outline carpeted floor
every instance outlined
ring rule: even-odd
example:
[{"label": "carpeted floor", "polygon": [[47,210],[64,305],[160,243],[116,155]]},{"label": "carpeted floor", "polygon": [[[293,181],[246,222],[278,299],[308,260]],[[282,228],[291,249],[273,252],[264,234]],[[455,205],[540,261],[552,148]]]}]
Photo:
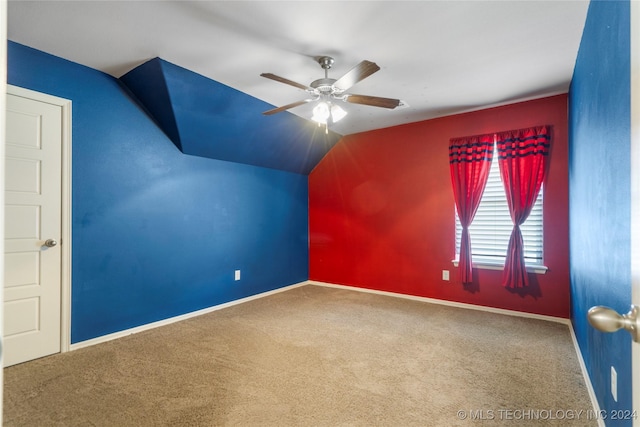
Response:
[{"label": "carpeted floor", "polygon": [[124,338],[67,353],[55,355],[5,369],[4,426],[401,426],[544,425],[581,426],[598,425],[587,417],[592,408],[567,325],[443,306],[361,292],[308,285]]}]

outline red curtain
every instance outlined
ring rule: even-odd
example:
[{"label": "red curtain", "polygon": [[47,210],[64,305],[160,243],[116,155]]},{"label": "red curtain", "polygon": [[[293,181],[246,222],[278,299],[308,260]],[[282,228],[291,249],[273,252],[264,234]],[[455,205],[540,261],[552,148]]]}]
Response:
[{"label": "red curtain", "polygon": [[478,136],[451,139],[449,147],[449,157],[451,177],[456,207],[462,228],[459,262],[461,280],[463,284],[472,282],[472,261],[470,237],[468,227],[472,222],[481,200],[488,177],[493,154],[495,135],[491,134]]},{"label": "red curtain", "polygon": [[525,265],[523,246],[523,240],[520,227],[528,217],[537,198],[544,179],[546,160],[549,151],[550,141],[549,130],[547,126],[497,133],[497,146],[499,163],[502,179],[511,216],[514,226],[509,242],[503,275],[503,286],[510,288],[519,288],[526,287],[529,283]]}]

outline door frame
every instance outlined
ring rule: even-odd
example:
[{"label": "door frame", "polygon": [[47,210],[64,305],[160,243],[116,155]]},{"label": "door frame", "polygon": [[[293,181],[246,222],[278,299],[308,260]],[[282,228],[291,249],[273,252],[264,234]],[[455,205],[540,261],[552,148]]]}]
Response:
[{"label": "door frame", "polygon": [[60,238],[61,244],[61,305],[60,309],[61,317],[61,325],[60,344],[61,352],[66,352],[70,350],[71,340],[71,249],[72,242],[71,203],[71,195],[72,187],[71,183],[72,137],[71,132],[72,104],[70,100],[7,84],[7,93],[10,94],[61,107],[62,117],[62,138],[61,142],[62,158],[61,170],[62,174],[61,195],[61,234]]},{"label": "door frame", "polygon": [[[640,305],[640,224],[639,220],[640,216],[640,2],[630,0],[630,58],[631,68],[630,72],[631,130],[630,152],[631,224],[631,265],[632,303]],[[632,342],[632,393],[633,409],[640,415],[640,343]],[[640,427],[640,416],[634,419],[633,426]]]},{"label": "door frame", "polygon": [[[0,94],[6,92],[7,86],[7,0],[0,0]],[[4,162],[0,160],[0,224],[4,224],[5,167]],[[0,97],[0,129],[6,129],[6,97]],[[0,132],[0,158],[5,158],[5,148],[6,132]],[[0,258],[0,278],[1,288],[4,289],[4,255]],[[3,340],[2,333],[0,333],[0,368],[4,366],[3,355]],[[0,229],[0,252],[4,254],[4,225]],[[0,391],[4,390],[4,376],[3,369],[0,369]],[[3,416],[3,399],[0,395],[0,420]],[[0,292],[0,306],[4,307],[4,292]],[[0,330],[4,331],[3,318],[4,316],[0,316]]]}]

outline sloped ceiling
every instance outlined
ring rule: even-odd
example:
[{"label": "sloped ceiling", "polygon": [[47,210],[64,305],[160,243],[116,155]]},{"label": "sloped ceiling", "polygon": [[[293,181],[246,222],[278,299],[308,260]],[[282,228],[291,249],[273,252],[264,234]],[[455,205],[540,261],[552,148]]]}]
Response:
[{"label": "sloped ceiling", "polygon": [[278,115],[274,117],[264,116],[260,113],[270,108],[269,104],[193,72],[158,58],[154,58],[129,72],[120,78],[147,110],[178,148],[186,154],[271,168],[307,175],[337,141],[340,135],[309,124],[306,120],[288,113]]},{"label": "sloped ceiling", "polygon": [[[558,1],[533,0],[511,1],[119,1],[10,0],[8,6],[8,39],[81,64],[126,80],[140,99],[164,96],[171,106],[155,106],[145,103],[157,120],[170,126],[165,131],[186,152],[299,171],[309,170],[314,160],[290,163],[293,156],[315,156],[316,145],[298,144],[298,140],[315,141],[317,128],[309,121],[313,105],[307,104],[269,117],[261,116],[263,111],[307,98],[303,90],[260,77],[261,73],[270,72],[305,85],[324,76],[314,57],[327,54],[336,59],[329,76],[337,79],[364,59],[376,62],[382,69],[354,86],[354,93],[402,99],[406,106],[392,110],[346,103],[347,117],[332,126],[329,138],[568,92],[589,4],[588,0]],[[137,68],[155,58],[162,58],[154,81],[168,83],[163,93],[143,95],[139,90],[144,83]],[[199,137],[219,133],[219,147],[198,146]],[[250,135],[246,143],[237,143],[232,133],[240,127],[234,120],[244,120],[243,129]],[[223,131],[210,125],[223,120],[230,127]],[[178,78],[188,78],[184,88]],[[199,110],[184,108],[189,102]],[[279,156],[290,156],[280,164]],[[203,88],[193,88],[198,80]]]}]

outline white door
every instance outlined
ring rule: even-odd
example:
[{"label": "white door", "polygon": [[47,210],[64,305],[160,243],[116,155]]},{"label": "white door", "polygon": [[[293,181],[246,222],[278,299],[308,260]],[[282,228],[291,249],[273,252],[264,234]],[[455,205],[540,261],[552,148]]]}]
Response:
[{"label": "white door", "polygon": [[7,95],[6,125],[5,196],[5,253],[4,298],[4,366],[9,366],[61,351],[61,213],[62,107],[14,95]]}]

